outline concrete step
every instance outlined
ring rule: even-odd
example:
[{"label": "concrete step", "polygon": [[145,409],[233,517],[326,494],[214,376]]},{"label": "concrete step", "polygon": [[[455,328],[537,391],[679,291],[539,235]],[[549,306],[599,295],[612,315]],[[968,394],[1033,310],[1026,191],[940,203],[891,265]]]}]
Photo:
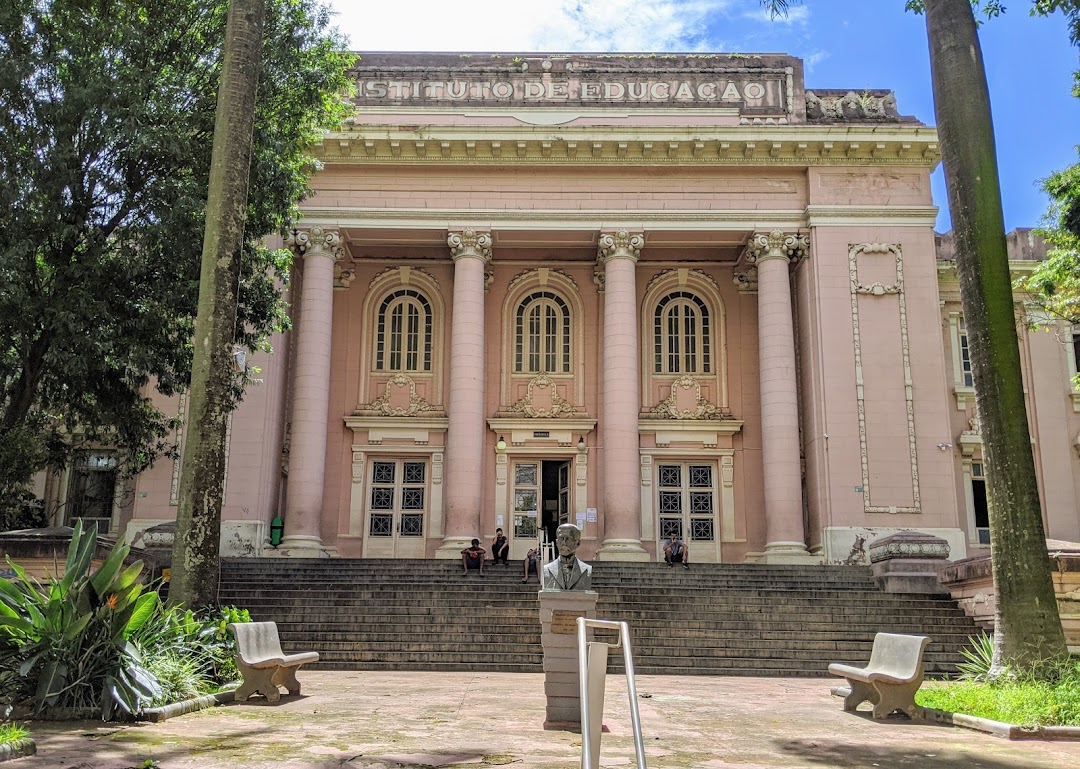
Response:
[{"label": "concrete step", "polygon": [[[594,564],[594,587],[600,594],[598,616],[630,622],[637,670],[642,673],[741,675],[824,675],[829,662],[868,660],[874,633],[882,630],[928,634],[934,639],[927,653],[927,671],[951,673],[974,626],[948,599],[919,595],[887,595],[877,591],[868,569],[848,567],[791,567],[697,564],[690,570],[668,568],[662,564]],[[490,565],[484,577],[462,575],[459,561],[231,559],[223,564],[220,600],[249,608],[254,619],[276,621],[285,650],[315,649],[323,655],[317,667],[364,670],[442,670],[539,671],[542,659],[536,582],[520,583],[520,566]],[[610,667],[617,670],[622,661],[613,653]]]}]

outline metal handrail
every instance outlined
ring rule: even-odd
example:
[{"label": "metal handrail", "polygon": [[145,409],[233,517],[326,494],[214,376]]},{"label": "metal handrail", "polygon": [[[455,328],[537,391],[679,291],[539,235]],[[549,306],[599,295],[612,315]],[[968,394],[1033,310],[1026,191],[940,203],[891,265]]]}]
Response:
[{"label": "metal handrail", "polygon": [[[618,629],[619,639],[614,648],[622,648],[629,700],[631,718],[638,769],[646,769],[646,760],[637,701],[635,678],[628,623],[624,621],[617,621],[579,617],[576,621],[579,659],[579,686],[581,717],[582,755],[581,769],[597,769],[602,721],[603,688],[601,683],[600,694],[601,708],[599,715],[599,724],[594,727],[590,705],[590,683],[593,675],[598,676],[600,683],[606,678],[606,652],[610,645],[597,642],[587,642],[587,628]],[[604,646],[602,657],[604,663],[598,671],[589,670],[589,646]]]}]

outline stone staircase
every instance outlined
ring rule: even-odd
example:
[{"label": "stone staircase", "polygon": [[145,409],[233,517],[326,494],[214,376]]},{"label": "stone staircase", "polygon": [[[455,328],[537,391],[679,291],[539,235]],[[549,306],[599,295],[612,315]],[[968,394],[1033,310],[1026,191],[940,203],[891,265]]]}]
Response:
[{"label": "stone staircase", "polygon": [[[593,563],[593,588],[600,594],[597,615],[630,623],[636,671],[641,674],[784,675],[826,676],[830,661],[866,662],[876,631],[927,634],[933,639],[925,656],[928,676],[952,673],[968,638],[978,631],[949,598],[882,593],[876,588],[868,568],[694,564],[691,571],[655,563]],[[468,670],[506,672],[540,672],[542,659],[536,580],[522,585],[520,564],[488,566],[484,578],[473,572],[466,577],[459,562],[427,560],[297,559],[224,559],[219,601],[248,608],[254,620],[275,620],[285,651],[313,649],[321,654],[317,668],[362,670]],[[621,670],[621,654],[611,653],[611,670]]]}]

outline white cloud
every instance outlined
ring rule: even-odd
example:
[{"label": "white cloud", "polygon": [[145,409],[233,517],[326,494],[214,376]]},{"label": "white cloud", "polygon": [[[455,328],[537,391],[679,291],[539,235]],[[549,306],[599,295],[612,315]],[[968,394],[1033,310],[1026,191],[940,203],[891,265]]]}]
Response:
[{"label": "white cloud", "polygon": [[816,65],[829,58],[831,54],[827,51],[817,50],[804,57],[805,70],[808,74],[813,72],[816,66]]},{"label": "white cloud", "polygon": [[359,4],[353,0],[332,0],[331,5],[339,12],[334,23],[347,35],[354,50],[469,51],[672,51],[718,50],[723,44],[710,35],[710,27],[733,10],[744,10],[748,0],[550,0],[546,3],[509,3],[503,0],[414,0],[407,4],[386,3]]}]

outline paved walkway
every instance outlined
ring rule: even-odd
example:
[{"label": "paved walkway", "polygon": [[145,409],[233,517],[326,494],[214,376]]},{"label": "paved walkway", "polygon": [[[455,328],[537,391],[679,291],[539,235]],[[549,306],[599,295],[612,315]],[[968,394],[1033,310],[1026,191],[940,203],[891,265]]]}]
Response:
[{"label": "paved walkway", "polygon": [[[40,752],[11,765],[17,769],[128,769],[153,759],[161,769],[252,769],[266,767],[385,769],[506,765],[531,769],[570,769],[580,764],[580,737],[572,733],[542,730],[545,707],[541,674],[400,673],[300,671],[305,694],[270,704],[260,698],[186,715],[157,724],[30,724]],[[641,676],[637,684],[649,769],[783,769],[836,767],[946,769],[1061,769],[1080,766],[1080,743],[1014,742],[958,728],[915,723],[899,718],[875,723],[868,713],[847,714],[829,693],[833,680]],[[609,677],[601,763],[604,767],[633,767],[634,751],[625,687],[621,678]]]}]

